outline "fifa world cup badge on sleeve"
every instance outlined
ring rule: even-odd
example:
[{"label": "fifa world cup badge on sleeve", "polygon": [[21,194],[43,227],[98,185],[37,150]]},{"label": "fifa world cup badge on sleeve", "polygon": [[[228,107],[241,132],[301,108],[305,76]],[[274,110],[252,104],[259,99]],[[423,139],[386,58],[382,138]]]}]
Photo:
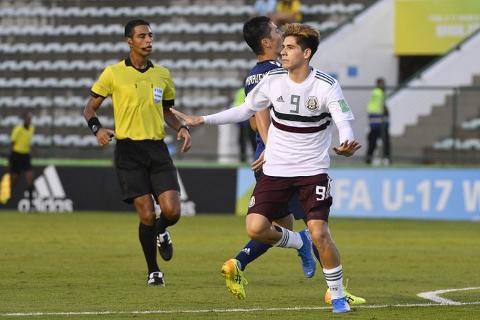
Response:
[{"label": "fifa world cup badge on sleeve", "polygon": [[153,92],[154,102],[158,104],[159,103],[162,101],[163,94],[163,90],[161,88],[155,87],[154,89],[153,87]]}]

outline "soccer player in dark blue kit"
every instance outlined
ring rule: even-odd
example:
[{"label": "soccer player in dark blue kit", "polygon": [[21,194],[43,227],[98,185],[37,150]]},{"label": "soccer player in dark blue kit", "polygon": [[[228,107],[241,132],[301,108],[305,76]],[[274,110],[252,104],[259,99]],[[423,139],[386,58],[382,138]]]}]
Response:
[{"label": "soccer player in dark blue kit", "polygon": [[[268,17],[260,16],[251,19],[244,24],[243,33],[245,41],[256,55],[257,63],[251,70],[245,81],[245,91],[246,95],[257,85],[269,71],[282,67],[278,61],[282,44],[282,32]],[[244,299],[246,295],[244,287],[248,283],[243,273],[247,265],[262,255],[272,246],[268,244],[250,240],[234,259],[227,260],[222,267],[222,273],[225,278],[227,289],[235,296],[240,299]],[[255,172],[257,180],[262,173],[261,169],[265,147],[264,142],[268,141],[268,130],[270,123],[269,109],[257,112],[250,120],[251,127],[257,132],[257,148],[255,154],[255,160],[252,164],[252,168]],[[292,196],[286,209],[279,213],[274,223],[291,230],[293,229],[294,218],[299,219],[304,219],[304,213],[301,207],[297,196]],[[302,261],[303,272],[307,278],[313,277],[315,270],[315,264],[310,251],[305,252],[306,248],[312,247],[318,261],[320,262],[318,250],[308,242],[303,251],[297,250]],[[347,292],[347,301],[351,304],[361,304],[366,302],[363,298],[356,297]],[[329,290],[325,296],[325,302],[330,303]],[[308,237],[306,230],[299,232],[304,237]],[[310,242],[310,238],[305,241]]]}]

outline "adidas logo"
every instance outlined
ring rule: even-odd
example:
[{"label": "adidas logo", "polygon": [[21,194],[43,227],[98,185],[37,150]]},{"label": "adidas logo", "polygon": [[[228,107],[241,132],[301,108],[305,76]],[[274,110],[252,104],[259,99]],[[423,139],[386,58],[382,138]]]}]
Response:
[{"label": "adidas logo", "polygon": [[282,96],[280,96],[275,100],[278,102],[279,102],[283,103],[284,101]]},{"label": "adidas logo", "polygon": [[250,255],[250,248],[243,248],[241,251],[245,253],[246,255]]},{"label": "adidas logo", "polygon": [[[45,212],[73,212],[73,203],[71,199],[66,198],[66,194],[56,169],[53,165],[49,165],[44,169],[43,174],[34,180],[34,186],[35,190],[33,196],[33,206],[36,211]],[[28,198],[28,192],[26,192],[23,199],[20,200],[18,204],[18,210],[22,212],[30,211],[30,202]]]}]

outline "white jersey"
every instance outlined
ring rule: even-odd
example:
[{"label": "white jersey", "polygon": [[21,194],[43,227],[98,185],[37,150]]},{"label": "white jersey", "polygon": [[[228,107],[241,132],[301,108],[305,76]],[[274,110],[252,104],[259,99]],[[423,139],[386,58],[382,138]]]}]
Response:
[{"label": "white jersey", "polygon": [[330,76],[316,69],[312,69],[308,77],[301,83],[295,83],[289,78],[288,73],[285,69],[280,68],[269,72],[262,80],[247,96],[245,102],[253,111],[260,111],[272,104],[270,111],[272,123],[268,132],[268,142],[265,150],[263,170],[266,175],[283,177],[304,176],[309,176],[326,173],[330,165],[329,150],[331,143],[331,136],[332,120],[336,123],[346,120],[353,120],[354,117],[344,97],[338,82]]}]

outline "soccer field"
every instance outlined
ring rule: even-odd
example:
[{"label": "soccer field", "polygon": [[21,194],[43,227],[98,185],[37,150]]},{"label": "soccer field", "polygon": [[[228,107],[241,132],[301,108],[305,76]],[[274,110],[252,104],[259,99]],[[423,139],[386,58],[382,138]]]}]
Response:
[{"label": "soccer field", "polygon": [[[346,315],[334,315],[322,301],[326,286],[320,269],[312,280],[304,278],[295,250],[274,248],[247,268],[246,275],[249,282],[246,300],[239,301],[227,292],[219,270],[223,262],[237,253],[247,239],[244,229],[244,219],[240,217],[216,215],[185,217],[171,230],[175,251],[174,258],[168,263],[158,260],[166,278],[166,288],[147,287],[145,283],[146,272],[137,233],[138,223],[135,214],[89,213],[59,214],[24,214],[0,210],[0,318],[11,319],[29,318],[40,319],[251,319],[456,319],[480,319],[480,223],[387,220],[331,219],[331,230],[342,255],[345,276],[349,279],[349,291],[367,299],[367,304]],[[447,292],[438,296],[457,303],[444,305],[416,296],[420,292],[472,288],[467,290]]]}]

